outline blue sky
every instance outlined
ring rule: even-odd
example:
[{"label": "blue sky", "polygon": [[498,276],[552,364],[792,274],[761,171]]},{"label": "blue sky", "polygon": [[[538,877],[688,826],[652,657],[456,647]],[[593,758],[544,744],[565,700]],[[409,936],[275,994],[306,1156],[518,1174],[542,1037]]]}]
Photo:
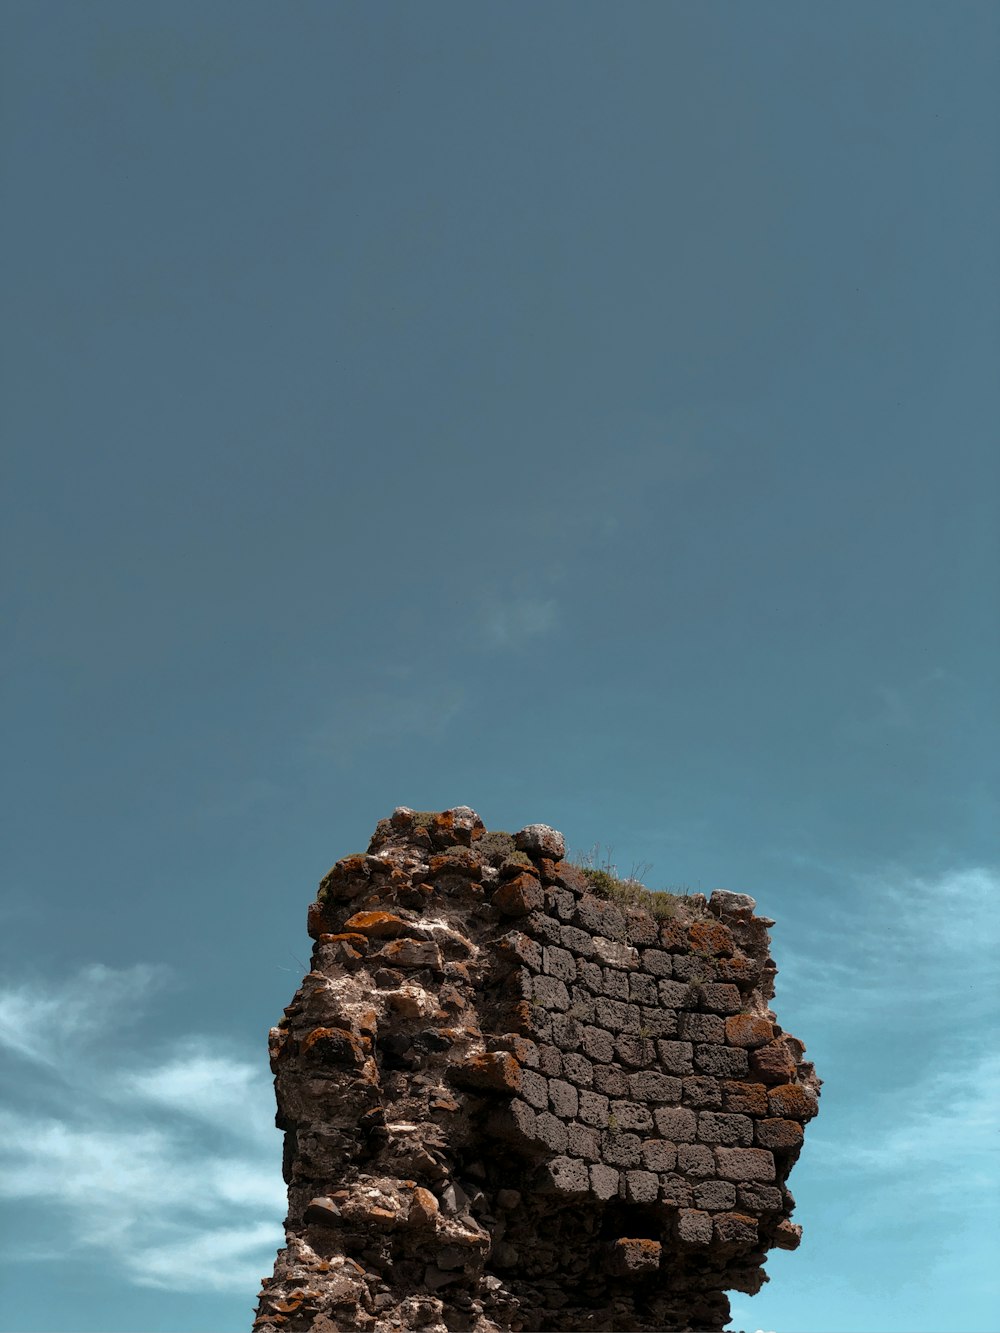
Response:
[{"label": "blue sky", "polygon": [[28,1333],[201,1333],[248,1328],[257,1287],[280,1241],[284,1198],[264,1040],[304,971],[306,905],[331,862],[359,848],[392,807],[472,805],[494,829],[550,822],[581,852],[600,840],[621,866],[650,862],[649,885],[748,891],[773,918],[779,1021],[806,1042],[826,1086],[792,1183],[806,1237],[796,1254],[774,1253],[763,1292],[734,1298],[734,1327],[804,1333],[978,1333],[997,1328],[998,978],[998,463],[1000,9],[989,3],[588,3],[134,3],[7,0],[2,63],[4,548],[5,902],[0,919],[0,1196],[11,1257],[0,1283],[0,1328]]}]

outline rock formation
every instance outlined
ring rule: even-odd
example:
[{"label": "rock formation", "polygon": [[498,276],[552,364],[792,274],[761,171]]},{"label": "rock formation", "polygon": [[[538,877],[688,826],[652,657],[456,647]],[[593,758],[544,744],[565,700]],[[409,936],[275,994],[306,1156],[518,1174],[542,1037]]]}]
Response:
[{"label": "rock formation", "polygon": [[754,1293],[767,1280],[762,1267],[769,1247],[795,1248],[802,1230],[788,1220],[795,1204],[785,1182],[803,1141],[803,1123],[816,1113],[819,1082],[800,1041],[782,1032],[769,1008],[776,968],[769,955],[768,919],[754,915],[754,899],[730,892],[674,898],[588,874],[565,860],[563,836],[543,824],[513,834],[489,832],[467,806],[429,815],[401,807],[378,825],[368,851],[337,861],[308,911],[313,965],[270,1040],[288,1192],[287,1242],[261,1292],[256,1333],[547,1330],[721,1330],[729,1317],[728,1289]]}]

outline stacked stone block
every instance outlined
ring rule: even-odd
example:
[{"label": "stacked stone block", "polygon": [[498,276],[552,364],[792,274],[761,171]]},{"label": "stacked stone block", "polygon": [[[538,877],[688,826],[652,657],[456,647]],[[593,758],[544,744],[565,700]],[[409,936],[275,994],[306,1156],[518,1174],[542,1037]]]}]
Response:
[{"label": "stacked stone block", "polygon": [[768,1248],[795,1248],[800,1237],[786,1180],[802,1146],[803,1123],[816,1113],[819,1082],[800,1042],[782,1032],[770,1007],[775,969],[769,954],[768,919],[755,916],[752,898],[720,891],[678,900],[667,917],[599,897],[582,871],[565,860],[562,836],[544,825],[491,835],[468,807],[425,816],[401,807],[377,829],[368,853],[345,858],[325,878],[309,914],[313,967],[270,1040],[289,1191],[288,1242],[262,1292],[256,1328],[262,1333],[286,1330],[389,1330],[722,1329],[730,1313],[726,1290],[758,1291]]}]

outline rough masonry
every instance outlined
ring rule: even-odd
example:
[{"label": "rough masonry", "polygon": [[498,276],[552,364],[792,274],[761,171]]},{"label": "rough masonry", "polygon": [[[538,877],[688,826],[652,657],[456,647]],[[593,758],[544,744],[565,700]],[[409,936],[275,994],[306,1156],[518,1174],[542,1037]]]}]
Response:
[{"label": "rough masonry", "polygon": [[585,872],[566,861],[563,835],[540,823],[511,834],[490,832],[467,806],[429,815],[401,807],[379,824],[367,852],[338,860],[309,910],[312,967],[270,1038],[289,1203],[286,1245],[262,1288],[255,1333],[548,1330],[721,1330],[730,1317],[727,1291],[756,1292],[767,1279],[762,1266],[769,1248],[795,1249],[800,1239],[786,1179],[802,1147],[804,1123],[815,1114],[820,1083],[800,1041],[783,1032],[769,1006],[776,968],[769,953],[768,919],[754,915],[754,899],[730,892],[657,899],[656,911],[596,893]]}]

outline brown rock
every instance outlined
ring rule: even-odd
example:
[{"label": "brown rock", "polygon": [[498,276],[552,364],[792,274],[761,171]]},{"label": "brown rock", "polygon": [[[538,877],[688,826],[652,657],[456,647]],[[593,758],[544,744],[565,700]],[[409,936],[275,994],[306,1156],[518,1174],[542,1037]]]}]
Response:
[{"label": "brown rock", "polygon": [[732,1046],[751,1048],[760,1047],[773,1038],[773,1024],[768,1020],[760,1016],[748,1014],[736,1014],[725,1019],[725,1040]]},{"label": "brown rock", "polygon": [[513,1055],[504,1051],[480,1053],[460,1064],[452,1066],[449,1072],[451,1078],[459,1086],[469,1089],[505,1093],[513,1095],[520,1091],[523,1073]]},{"label": "brown rock", "polygon": [[388,967],[408,969],[429,968],[435,971],[442,971],[442,957],[439,947],[431,940],[419,940],[403,938],[390,941],[374,956]]},{"label": "brown rock", "polygon": [[750,1059],[750,1071],[757,1079],[766,1084],[787,1084],[793,1079],[795,1072],[795,1063],[787,1046],[780,1037],[751,1052]]},{"label": "brown rock", "polygon": [[365,911],[354,914],[344,924],[345,931],[353,931],[365,936],[375,938],[394,938],[422,933],[419,927],[391,913],[383,911]]},{"label": "brown rock", "polygon": [[658,1271],[662,1254],[662,1245],[653,1239],[640,1238],[634,1239],[622,1238],[612,1242],[608,1259],[608,1271],[616,1276],[627,1277],[638,1276]]},{"label": "brown rock", "polygon": [[531,875],[522,873],[503,884],[493,895],[491,904],[506,916],[523,916],[540,909],[544,901],[543,892],[539,881]]}]

